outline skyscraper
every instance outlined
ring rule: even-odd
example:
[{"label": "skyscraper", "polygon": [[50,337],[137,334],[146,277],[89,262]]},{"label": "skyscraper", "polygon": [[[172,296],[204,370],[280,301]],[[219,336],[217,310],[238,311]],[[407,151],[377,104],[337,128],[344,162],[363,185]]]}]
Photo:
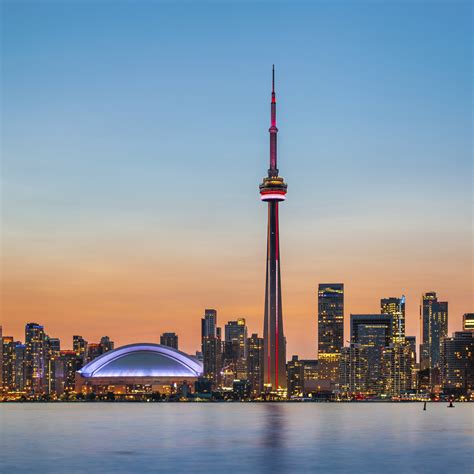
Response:
[{"label": "skyscraper", "polygon": [[319,363],[318,367],[319,379],[334,383],[338,382],[339,376],[339,363],[340,353],[344,343],[344,285],[341,283],[320,283],[318,289],[318,357]]},{"label": "skyscraper", "polygon": [[439,372],[440,348],[442,339],[447,336],[448,326],[448,303],[438,301],[437,296],[435,292],[428,292],[423,295],[420,310],[421,341],[420,354],[420,369],[430,369],[430,380],[432,385],[436,384],[439,380],[438,376]]},{"label": "skyscraper", "polygon": [[351,342],[358,345],[366,350],[368,369],[368,390],[375,393],[381,393],[384,387],[384,383],[382,369],[382,362],[383,350],[391,344],[392,340],[392,315],[388,314],[351,314]]},{"label": "skyscraper", "polygon": [[279,202],[285,200],[287,186],[283,178],[279,176],[277,165],[277,142],[276,111],[275,78],[274,68],[273,67],[272,76],[271,110],[270,143],[270,163],[268,174],[260,185],[261,200],[268,203],[267,253],[266,268],[265,308],[264,317],[264,381],[265,385],[274,389],[286,388],[286,343],[284,338],[281,289],[279,238]]},{"label": "skyscraper", "polygon": [[230,364],[236,379],[247,379],[247,356],[248,352],[247,341],[247,328],[245,318],[240,318],[235,321],[229,321],[225,326],[225,338],[224,357],[226,366]]},{"label": "skyscraper", "polygon": [[401,298],[395,297],[383,298],[380,303],[381,309],[381,314],[391,314],[393,319],[393,323],[392,334],[393,342],[403,342],[405,335],[405,297],[404,294]]},{"label": "skyscraper", "polygon": [[443,338],[441,345],[441,378],[444,391],[448,393],[468,395],[466,394],[474,389],[474,332],[464,331],[466,332],[455,332],[452,336]]},{"label": "skyscraper", "polygon": [[2,365],[0,368],[2,375],[3,386],[4,387],[0,386],[0,392],[2,389],[6,392],[13,391],[14,387],[14,365],[15,347],[15,343],[13,337],[9,336],[3,336],[1,340],[2,341],[2,345],[0,349],[2,353]]},{"label": "skyscraper", "polygon": [[178,350],[178,336],[173,332],[164,332],[160,337],[160,344],[166,346],[171,347]]},{"label": "skyscraper", "polygon": [[25,325],[25,343],[26,347],[25,352],[25,370],[26,388],[37,393],[45,391],[45,384],[46,380],[45,373],[46,349],[45,340],[46,338],[43,326],[32,322]]},{"label": "skyscraper", "polygon": [[264,358],[264,343],[263,338],[258,337],[258,334],[252,334],[247,343],[248,348],[247,365],[248,379],[252,387],[252,391],[255,395],[259,395],[263,390],[263,380]]},{"label": "skyscraper", "polygon": [[220,375],[222,363],[222,350],[221,333],[220,328],[217,327],[217,312],[213,309],[205,309],[204,318],[201,319],[201,327],[202,331],[201,336],[201,343],[204,369],[203,376],[212,382],[212,386],[217,386],[220,381]]}]

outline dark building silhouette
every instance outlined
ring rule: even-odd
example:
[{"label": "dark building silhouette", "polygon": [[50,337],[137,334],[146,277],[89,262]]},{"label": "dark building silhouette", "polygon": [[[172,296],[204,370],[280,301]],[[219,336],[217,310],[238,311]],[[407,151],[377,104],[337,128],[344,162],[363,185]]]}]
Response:
[{"label": "dark building silhouette", "polygon": [[164,332],[160,337],[160,344],[166,346],[171,347],[178,350],[178,337],[176,333],[172,332]]}]

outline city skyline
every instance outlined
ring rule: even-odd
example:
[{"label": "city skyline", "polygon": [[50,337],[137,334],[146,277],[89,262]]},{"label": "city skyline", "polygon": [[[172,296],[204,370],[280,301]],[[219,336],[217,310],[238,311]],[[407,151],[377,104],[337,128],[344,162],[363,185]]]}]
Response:
[{"label": "city skyline", "polygon": [[[473,311],[470,184],[470,15],[441,5],[391,5],[381,10],[367,4],[363,11],[324,4],[314,6],[236,9],[234,22],[219,7],[150,5],[146,13],[121,6],[94,5],[97,22],[87,22],[83,6],[35,5],[5,3],[6,24],[3,32],[5,75],[2,86],[4,101],[2,196],[2,324],[7,334],[22,340],[25,321],[35,321],[54,330],[54,335],[69,342],[72,327],[90,341],[110,332],[118,346],[137,341],[159,341],[161,332],[176,331],[182,348],[191,353],[198,347],[199,321],[203,308],[217,308],[221,322],[245,316],[250,332],[262,335],[264,292],[264,211],[256,202],[255,183],[260,179],[266,143],[268,69],[273,61],[278,65],[284,136],[280,142],[286,178],[293,184],[282,222],[281,251],[284,256],[283,299],[288,356],[313,357],[317,350],[317,291],[320,281],[345,283],[345,334],[349,334],[349,315],[378,313],[381,298],[406,296],[406,334],[419,336],[419,306],[422,293],[433,291],[450,304],[448,334],[461,329],[462,314]],[[238,176],[240,192],[229,191],[228,175]],[[173,27],[191,32],[185,40],[172,31]],[[242,24],[243,13],[251,11],[252,20]],[[284,32],[279,39],[268,34],[277,28]],[[136,34],[122,35],[125,24]],[[302,26],[316,30],[313,37]]]}]

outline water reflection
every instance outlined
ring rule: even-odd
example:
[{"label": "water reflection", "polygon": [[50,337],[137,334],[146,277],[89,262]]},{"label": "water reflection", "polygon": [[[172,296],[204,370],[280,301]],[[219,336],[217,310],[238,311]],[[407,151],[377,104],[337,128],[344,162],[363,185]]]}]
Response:
[{"label": "water reflection", "polygon": [[262,430],[260,435],[262,440],[262,453],[261,466],[262,472],[273,472],[277,473],[284,472],[288,472],[286,469],[286,440],[285,431],[287,427],[286,418],[287,412],[283,404],[275,403],[267,403],[262,406]]}]

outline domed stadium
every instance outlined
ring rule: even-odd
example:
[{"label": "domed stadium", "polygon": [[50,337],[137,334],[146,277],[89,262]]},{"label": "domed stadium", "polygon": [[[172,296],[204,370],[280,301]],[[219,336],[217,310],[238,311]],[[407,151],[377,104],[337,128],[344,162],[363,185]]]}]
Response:
[{"label": "domed stadium", "polygon": [[164,345],[148,343],[139,343],[124,346],[108,352],[91,361],[76,373],[76,391],[91,391],[99,393],[103,392],[130,393],[138,391],[163,391],[168,392],[177,387],[184,384],[192,385],[202,375],[203,365],[199,360],[182,352]]}]

